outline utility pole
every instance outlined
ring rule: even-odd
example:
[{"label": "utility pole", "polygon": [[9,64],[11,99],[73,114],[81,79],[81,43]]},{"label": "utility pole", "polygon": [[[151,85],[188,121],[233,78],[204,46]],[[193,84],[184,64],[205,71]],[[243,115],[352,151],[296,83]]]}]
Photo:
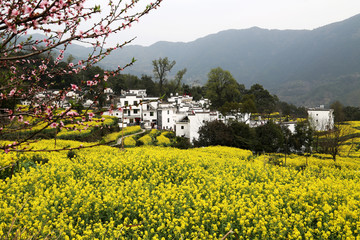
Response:
[{"label": "utility pole", "polygon": [[124,149],[124,110],[122,107],[122,137],[121,141],[122,149]]}]

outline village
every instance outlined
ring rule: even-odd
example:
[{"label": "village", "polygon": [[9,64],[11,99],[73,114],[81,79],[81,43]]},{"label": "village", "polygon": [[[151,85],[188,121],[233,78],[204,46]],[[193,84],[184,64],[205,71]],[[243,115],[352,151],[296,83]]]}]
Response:
[{"label": "village", "polygon": [[[143,129],[148,130],[155,129],[173,131],[177,136],[187,138],[192,142],[198,139],[199,135],[199,129],[203,126],[205,122],[220,121],[227,123],[230,121],[236,121],[248,124],[252,128],[263,125],[268,122],[270,118],[259,116],[252,117],[252,113],[240,113],[238,112],[225,116],[216,110],[210,110],[211,103],[209,99],[202,98],[198,101],[194,101],[192,96],[188,95],[170,94],[170,97],[165,100],[158,97],[151,97],[147,96],[146,89],[137,89],[126,91],[122,91],[120,96],[117,96],[111,88],[105,88],[104,93],[106,100],[103,115],[112,116],[119,118],[119,127],[124,128],[129,126],[140,125]],[[331,130],[334,126],[334,109],[326,109],[324,105],[307,109],[309,123],[313,130],[318,131],[324,131]],[[81,101],[84,108],[92,108],[93,104],[92,100],[86,99],[80,94],[74,91],[69,91],[64,100],[54,103],[59,107],[65,108],[70,107],[71,100]],[[297,121],[281,121],[277,120],[275,123],[285,126],[294,134]],[[57,94],[56,91],[45,93],[41,93],[36,97],[39,99],[45,98],[46,95]],[[31,104],[26,101],[22,101],[23,106]],[[110,106],[116,106],[115,110]]]},{"label": "village", "polygon": [[[252,127],[256,127],[265,124],[268,120],[259,116],[255,118],[251,118],[251,113],[236,113],[224,116],[218,111],[210,111],[211,102],[207,99],[202,99],[198,101],[194,101],[192,97],[188,95],[173,94],[165,101],[156,97],[148,97],[145,89],[123,91],[121,96],[114,96],[112,90],[108,88],[103,92],[107,95],[108,100],[112,99],[118,107],[114,110],[104,111],[103,115],[116,116],[119,120],[119,127],[124,127],[134,125],[138,125],[147,130],[155,128],[161,130],[167,130],[174,131],[177,136],[188,138],[191,142],[199,137],[198,131],[205,122],[217,121],[222,121],[226,123],[230,121],[236,121],[245,123]],[[315,108],[309,108],[307,111],[310,124],[315,131],[325,131],[333,128],[334,124],[334,113],[333,109],[326,109],[323,105]],[[277,121],[277,123],[287,127],[293,134],[295,131],[296,121],[287,122],[283,121]]]}]

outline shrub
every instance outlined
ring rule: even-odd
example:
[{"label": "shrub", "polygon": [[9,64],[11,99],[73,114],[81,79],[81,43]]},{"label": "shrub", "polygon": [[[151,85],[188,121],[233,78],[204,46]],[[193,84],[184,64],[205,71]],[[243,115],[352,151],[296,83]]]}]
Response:
[{"label": "shrub", "polygon": [[161,134],[162,135],[170,139],[176,138],[175,137],[175,133],[174,132],[166,131]]},{"label": "shrub", "polygon": [[193,147],[188,138],[180,137],[175,137],[175,141],[173,142],[171,146],[177,148],[181,149],[185,149],[192,148]]},{"label": "shrub", "polygon": [[76,157],[76,152],[72,150],[70,150],[69,152],[68,150],[67,156],[70,160],[71,159],[75,157]]},{"label": "shrub", "polygon": [[35,163],[38,164],[44,164],[49,162],[49,159],[44,157],[40,155],[37,155],[37,154],[33,156],[31,160]]},{"label": "shrub", "polygon": [[137,142],[136,141],[131,135],[130,137],[128,137],[124,138],[124,146],[127,147],[135,147]]},{"label": "shrub", "polygon": [[128,135],[139,132],[141,131],[141,127],[139,126],[129,126],[131,127],[126,127],[124,130],[124,135]]},{"label": "shrub", "polygon": [[152,143],[152,139],[150,135],[148,134],[146,135],[145,135],[138,139],[138,141],[143,143],[143,145],[150,145]]},{"label": "shrub", "polygon": [[164,146],[169,146],[171,142],[170,143],[170,139],[161,134],[160,136],[156,137],[157,143],[157,145]]},{"label": "shrub", "polygon": [[270,157],[268,160],[268,163],[276,166],[283,166],[284,164],[283,159],[277,156],[272,156],[274,157]]},{"label": "shrub", "polygon": [[103,137],[104,142],[108,143],[109,142],[113,142],[115,141],[122,136],[121,130],[120,132],[114,132],[107,135]]},{"label": "shrub", "polygon": [[150,136],[155,138],[156,136],[160,135],[161,132],[160,131],[156,129],[152,129],[149,134]]}]

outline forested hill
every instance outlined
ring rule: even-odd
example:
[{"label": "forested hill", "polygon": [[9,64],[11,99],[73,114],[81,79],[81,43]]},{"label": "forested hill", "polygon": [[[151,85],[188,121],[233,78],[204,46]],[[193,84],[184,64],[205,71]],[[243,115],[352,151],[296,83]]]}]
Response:
[{"label": "forested hill", "polygon": [[[349,19],[312,30],[268,30],[255,27],[243,30],[229,30],[210,35],[187,43],[158,42],[148,47],[136,46],[128,46],[115,52],[102,62],[102,66],[113,68],[126,63],[134,57],[139,61],[127,72],[136,75],[147,74],[152,75],[152,60],[162,57],[166,57],[177,62],[173,70],[174,75],[179,69],[186,67],[188,71],[184,77],[187,83],[197,83],[204,84],[207,80],[207,74],[211,69],[219,66],[230,71],[238,82],[243,83],[248,87],[255,83],[261,84],[273,93],[278,95],[281,100],[305,106],[314,106],[320,104],[326,104],[339,99],[344,105],[360,105],[360,44],[360,14]],[[85,53],[84,49],[75,46],[74,55]]]}]

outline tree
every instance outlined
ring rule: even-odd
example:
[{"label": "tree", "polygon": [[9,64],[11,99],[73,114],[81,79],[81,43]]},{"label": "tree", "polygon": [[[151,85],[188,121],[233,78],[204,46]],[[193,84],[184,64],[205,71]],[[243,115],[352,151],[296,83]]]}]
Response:
[{"label": "tree", "polygon": [[[62,101],[70,90],[79,92],[86,88],[94,89],[98,88],[97,92],[102,93],[101,88],[105,87],[101,83],[134,63],[134,59],[124,66],[120,66],[114,71],[106,71],[94,75],[89,79],[81,80],[79,84],[72,84],[54,94],[48,94],[47,90],[51,88],[54,78],[60,76],[64,77],[79,74],[100,61],[114,50],[129,44],[133,39],[120,43],[113,47],[106,48],[105,43],[109,36],[123,31],[151,11],[159,6],[162,0],[156,0],[143,8],[137,7],[140,1],[108,1],[106,7],[102,8],[98,5],[88,7],[89,0],[60,1],[56,0],[14,0],[12,1],[0,1],[0,104],[2,108],[0,114],[0,134],[12,133],[27,129],[39,128],[30,136],[7,145],[0,146],[6,152],[25,149],[20,147],[48,127],[61,128],[63,121],[74,117],[71,107],[61,111],[55,103]],[[68,63],[63,60],[72,42],[79,42],[92,46],[92,51],[87,58],[79,59],[75,64],[70,57]],[[16,104],[25,99],[30,103],[27,109]],[[35,39],[28,33],[35,31],[43,36],[39,39]],[[96,17],[100,17],[89,25],[84,24]],[[82,117],[86,118],[89,112],[85,111]],[[99,96],[94,96],[95,103]],[[46,96],[40,98],[40,93]],[[27,122],[24,117],[31,119]],[[135,7],[140,11],[136,12]]]},{"label": "tree", "polygon": [[282,147],[280,147],[281,152],[285,154],[285,159],[284,163],[286,166],[287,156],[289,154],[291,150],[291,140],[292,134],[290,130],[287,126],[283,125],[282,124],[281,128],[283,139],[283,143]]},{"label": "tree", "polygon": [[159,80],[160,95],[163,95],[164,93],[164,88],[163,90],[164,85],[167,81],[166,77],[168,72],[170,72],[173,67],[176,63],[176,61],[168,61],[170,60],[166,57],[164,58],[159,58],[158,60],[154,60],[152,61],[153,67],[153,71],[155,78]]},{"label": "tree", "polygon": [[276,124],[271,121],[270,121],[262,126],[256,127],[255,132],[256,130],[257,145],[255,150],[258,152],[263,152],[261,151],[270,152],[276,152],[282,149],[284,145],[284,138],[281,127],[277,124]]},{"label": "tree", "polygon": [[224,102],[239,102],[241,94],[241,90],[246,88],[242,85],[238,84],[229,71],[224,70],[219,67],[211,70],[208,74],[208,80],[205,86],[206,90],[206,97],[211,101],[212,107],[216,109],[220,107],[226,103]]},{"label": "tree", "polygon": [[237,102],[225,102],[219,109],[220,113],[225,116],[231,114],[236,116],[237,113],[241,113],[241,104]]},{"label": "tree", "polygon": [[247,93],[255,96],[255,104],[256,108],[259,113],[268,113],[268,114],[274,111],[276,106],[276,103],[278,100],[276,96],[272,96],[266,89],[264,89],[262,85],[258,84],[253,84]]},{"label": "tree", "polygon": [[203,86],[194,86],[190,87],[189,85],[185,84],[182,85],[183,94],[191,95],[192,96],[194,101],[198,101],[204,97],[205,95],[205,87]]},{"label": "tree", "polygon": [[183,77],[187,71],[187,69],[185,68],[177,72],[176,76],[175,77],[171,82],[172,82],[174,87],[173,92],[175,93],[181,91],[181,86],[182,88],[181,82],[183,78]]},{"label": "tree", "polygon": [[336,156],[340,153],[340,149],[341,147],[346,141],[355,137],[355,131],[351,126],[341,123],[337,122],[334,127],[334,128],[324,132],[319,133],[321,134],[319,141],[319,144],[322,152],[326,153],[331,155],[335,163],[336,161]]},{"label": "tree", "polygon": [[360,107],[355,107],[347,106],[343,108],[344,116],[344,121],[359,121],[360,119]]},{"label": "tree", "polygon": [[313,135],[314,133],[312,128],[311,127],[309,122],[298,122],[295,127],[295,132],[291,138],[291,145],[294,150],[299,151],[303,151],[308,154],[311,153],[311,149],[313,141]]},{"label": "tree", "polygon": [[231,146],[233,138],[232,137],[231,131],[227,125],[220,121],[210,121],[212,122],[207,122],[202,126],[200,128],[198,132],[199,133],[199,137],[198,139],[194,141],[194,146],[198,147],[203,146],[214,146],[218,145],[227,146]]},{"label": "tree", "polygon": [[254,149],[256,142],[255,133],[254,129],[251,129],[248,124],[242,123],[235,121],[226,124],[220,121],[213,121],[207,122],[199,129],[199,138],[193,142],[196,147],[205,146],[214,146],[218,145],[235,147],[245,149]]},{"label": "tree", "polygon": [[108,83],[109,83],[109,87],[111,87],[114,92],[118,95],[122,94],[121,93],[121,91],[126,91],[130,89],[136,88],[140,81],[138,77],[134,75],[128,74],[120,74],[113,77],[110,77]]},{"label": "tree", "polygon": [[334,122],[343,122],[345,119],[344,106],[338,101],[333,102],[330,106],[330,108],[334,110]]},{"label": "tree", "polygon": [[277,101],[276,111],[278,111],[281,115],[286,117],[287,120],[289,118],[287,117],[296,118],[306,118],[307,116],[307,112],[305,108],[306,107],[296,107],[295,105],[286,103],[286,102],[279,101],[278,103]]},{"label": "tree", "polygon": [[248,113],[256,113],[257,111],[255,101],[255,96],[252,94],[247,94],[243,96],[241,100],[241,107],[243,112]]},{"label": "tree", "polygon": [[244,149],[248,149],[253,150],[255,145],[256,145],[256,138],[254,129],[249,126],[248,124],[235,121],[234,121],[229,124],[229,129],[231,130],[232,134],[232,144],[231,146]]},{"label": "tree", "polygon": [[146,75],[142,75],[141,80],[145,89],[147,90],[147,94],[148,96],[152,96],[154,97],[159,96],[159,89],[157,84],[153,81],[151,76]]}]

